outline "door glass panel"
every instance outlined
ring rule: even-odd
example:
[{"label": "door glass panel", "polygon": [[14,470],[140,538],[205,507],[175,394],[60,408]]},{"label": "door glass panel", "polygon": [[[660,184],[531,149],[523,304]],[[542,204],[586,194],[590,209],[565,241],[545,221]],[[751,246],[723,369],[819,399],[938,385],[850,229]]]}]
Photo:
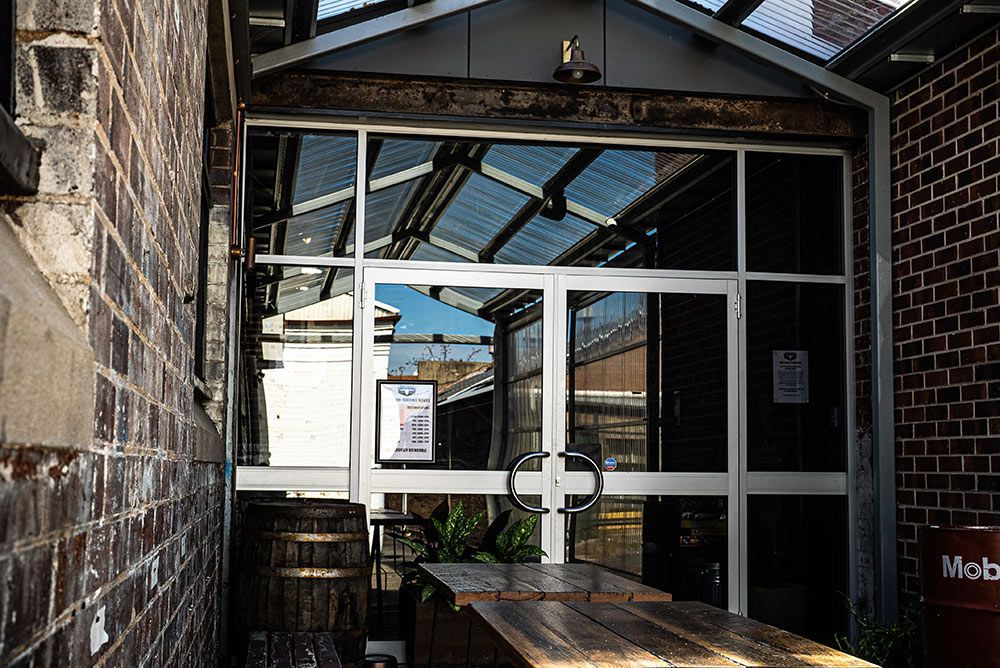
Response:
[{"label": "door glass panel", "polygon": [[[585,453],[612,475],[628,472],[723,472],[727,466],[728,421],[727,416],[727,301],[724,295],[695,295],[662,293],[569,291],[568,300],[567,449]],[[567,469],[580,470],[582,465],[569,459]]]},{"label": "door glass panel", "polygon": [[758,471],[844,471],[846,455],[844,397],[843,287],[838,285],[748,281],[746,304],[747,340],[748,469]]},{"label": "door glass panel", "polygon": [[354,309],[353,270],[347,268],[271,266],[259,265],[246,276],[245,291],[250,304],[244,325],[243,362],[239,378],[241,427],[238,460],[239,465],[348,467],[350,458],[353,319]]},{"label": "door glass panel", "polygon": [[[435,455],[434,462],[401,461],[383,457],[381,468],[460,470],[504,470],[517,455],[541,450],[542,296],[541,290],[505,290],[500,288],[446,287],[422,285],[378,284],[375,290],[375,339],[373,368],[376,380],[394,383],[432,384],[436,405],[433,423]],[[383,455],[404,447],[405,431],[394,432],[381,434]],[[391,399],[378,400],[380,410],[395,410]],[[539,470],[538,460],[527,463],[523,470]]]},{"label": "door glass panel", "polygon": [[[672,594],[675,600],[699,600],[724,609],[727,604],[727,504],[725,496],[621,496],[604,495],[589,511],[568,516],[566,522],[567,561],[593,563]],[[581,497],[572,497],[567,501],[575,505],[583,501]]]},{"label": "door glass panel", "polygon": [[750,617],[832,645],[835,633],[846,633],[847,613],[842,593],[848,591],[847,511],[846,496],[804,496],[750,495],[748,499],[748,613]]}]

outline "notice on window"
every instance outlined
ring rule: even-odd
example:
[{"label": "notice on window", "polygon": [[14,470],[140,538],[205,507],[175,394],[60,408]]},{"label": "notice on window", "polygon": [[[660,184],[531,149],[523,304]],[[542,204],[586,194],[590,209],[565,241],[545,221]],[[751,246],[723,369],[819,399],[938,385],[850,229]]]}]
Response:
[{"label": "notice on window", "polygon": [[773,359],[773,403],[794,404],[804,404],[809,402],[809,374],[808,351],[772,351]]},{"label": "notice on window", "polygon": [[437,386],[436,381],[410,381],[406,382],[379,380],[377,384],[376,460],[381,463],[433,463],[435,459],[435,425]]}]

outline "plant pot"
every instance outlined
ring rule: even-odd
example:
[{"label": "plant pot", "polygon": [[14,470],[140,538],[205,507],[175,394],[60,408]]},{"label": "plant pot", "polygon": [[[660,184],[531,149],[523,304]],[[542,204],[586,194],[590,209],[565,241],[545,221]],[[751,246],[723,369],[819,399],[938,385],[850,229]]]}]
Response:
[{"label": "plant pot", "polygon": [[436,596],[424,603],[419,601],[419,588],[405,585],[401,590],[400,602],[401,626],[405,636],[408,666],[443,668],[462,666],[483,667],[493,666],[495,658],[499,667],[512,665],[502,654],[496,657],[497,649],[484,630],[472,621],[472,616],[465,607],[456,612],[445,602]]}]

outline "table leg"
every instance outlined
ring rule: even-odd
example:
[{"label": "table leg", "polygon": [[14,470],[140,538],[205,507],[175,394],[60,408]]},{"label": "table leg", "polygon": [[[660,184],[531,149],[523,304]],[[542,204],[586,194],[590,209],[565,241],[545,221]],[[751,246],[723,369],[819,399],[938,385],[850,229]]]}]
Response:
[{"label": "table leg", "polygon": [[381,536],[380,525],[375,524],[373,534],[373,553],[375,557],[376,579],[376,597],[378,625],[381,630],[383,623],[382,579],[381,568]]}]

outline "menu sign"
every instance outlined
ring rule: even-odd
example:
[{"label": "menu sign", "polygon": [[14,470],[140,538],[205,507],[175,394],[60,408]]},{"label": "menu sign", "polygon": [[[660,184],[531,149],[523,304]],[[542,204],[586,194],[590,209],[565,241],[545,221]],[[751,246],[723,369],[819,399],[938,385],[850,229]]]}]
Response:
[{"label": "menu sign", "polygon": [[433,463],[435,459],[435,424],[437,389],[437,381],[400,381],[378,380],[377,384],[376,461],[380,463]]},{"label": "menu sign", "polygon": [[773,352],[772,368],[773,374],[773,399],[774,403],[804,404],[809,402],[809,374],[808,351],[781,350]]}]

